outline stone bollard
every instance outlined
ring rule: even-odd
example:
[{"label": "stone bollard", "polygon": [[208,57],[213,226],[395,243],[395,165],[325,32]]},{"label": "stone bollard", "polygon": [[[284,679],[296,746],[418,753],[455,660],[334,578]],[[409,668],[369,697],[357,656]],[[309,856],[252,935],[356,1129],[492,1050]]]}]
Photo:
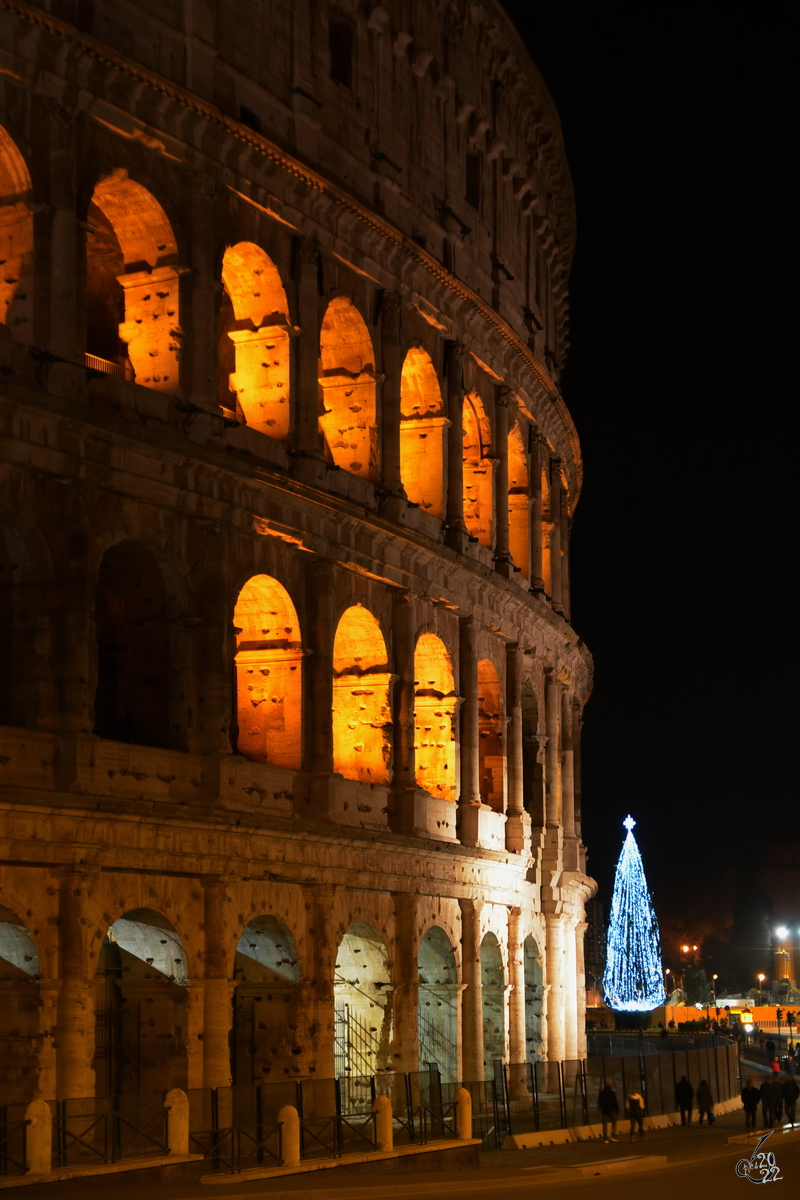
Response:
[{"label": "stone bollard", "polygon": [[391,1102],[387,1096],[379,1095],[374,1101],[372,1110],[376,1115],[376,1140],[378,1150],[387,1152],[393,1150],[393,1116]]},{"label": "stone bollard", "polygon": [[43,1100],[33,1100],[26,1108],[25,1117],[27,1124],[25,1146],[25,1159],[26,1173],[32,1175],[48,1175],[52,1168],[52,1115],[49,1105]]},{"label": "stone bollard", "polygon": [[455,1091],[454,1099],[456,1106],[456,1115],[457,1136],[459,1140],[472,1140],[472,1102],[470,1092],[462,1086]]},{"label": "stone bollard", "polygon": [[189,1101],[183,1089],[176,1088],[169,1091],[165,1097],[164,1106],[167,1112],[167,1146],[169,1154],[185,1156],[189,1154]]},{"label": "stone bollard", "polygon": [[300,1165],[300,1122],[298,1110],[290,1104],[281,1108],[278,1114],[278,1121],[281,1126],[281,1165],[285,1167],[296,1167]]}]

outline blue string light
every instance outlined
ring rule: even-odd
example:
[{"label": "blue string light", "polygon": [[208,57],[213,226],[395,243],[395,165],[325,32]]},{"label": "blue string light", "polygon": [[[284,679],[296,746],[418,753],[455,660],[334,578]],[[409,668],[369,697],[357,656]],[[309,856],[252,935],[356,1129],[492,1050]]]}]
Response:
[{"label": "blue string light", "polygon": [[647,887],[640,851],[632,832],[635,822],[630,815],[622,822],[628,831],[616,869],[607,943],[606,963],[603,980],[605,1002],[610,1008],[621,1011],[643,1012],[652,1010],[665,1002],[666,996],[663,981],[658,924]]}]

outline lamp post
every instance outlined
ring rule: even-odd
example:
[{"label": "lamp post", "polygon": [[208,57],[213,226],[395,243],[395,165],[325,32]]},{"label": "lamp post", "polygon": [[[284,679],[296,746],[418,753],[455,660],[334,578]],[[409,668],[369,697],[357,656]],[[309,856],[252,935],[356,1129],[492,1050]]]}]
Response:
[{"label": "lamp post", "polygon": [[717,1005],[716,988],[716,982],[718,978],[718,974],[712,974],[712,993],[714,1004],[715,1010]]},{"label": "lamp post", "polygon": [[759,973],[758,977],[759,985],[759,1004],[761,1004],[762,998],[762,990],[763,982],[766,977],[763,973]]}]

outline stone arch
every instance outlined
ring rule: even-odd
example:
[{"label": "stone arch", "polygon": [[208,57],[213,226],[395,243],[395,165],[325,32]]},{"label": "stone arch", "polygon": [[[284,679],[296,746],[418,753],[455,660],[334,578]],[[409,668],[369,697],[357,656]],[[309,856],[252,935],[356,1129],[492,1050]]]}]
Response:
[{"label": "stone arch", "polygon": [[414,702],[416,782],[418,786],[433,796],[452,801],[457,800],[455,712],[459,703],[454,690],[452,659],[441,639],[433,633],[423,633],[417,641],[414,658],[415,697]]},{"label": "stone arch", "polygon": [[127,911],[108,927],[98,958],[95,981],[95,1051],[92,1066],[95,1073],[95,1091],[98,1096],[128,1094],[158,1096],[175,1087],[186,1088],[188,1079],[187,1012],[189,979],[186,950],[180,935],[168,918],[153,909],[141,908]]},{"label": "stone arch", "polygon": [[455,948],[447,934],[440,926],[434,925],[429,928],[420,940],[417,957],[418,973],[418,1027],[419,1071],[428,1070],[427,1063],[436,1063],[443,1079],[448,1082],[456,1082],[458,1077],[458,1005],[459,987]]},{"label": "stone arch", "polygon": [[523,942],[523,956],[525,995],[525,1022],[526,1060],[530,1062],[542,1061],[544,1057],[543,1048],[542,1025],[544,990],[544,981],[541,954],[533,935],[528,935]]},{"label": "stone arch", "polygon": [[33,341],[34,230],[31,208],[32,184],[26,163],[15,142],[4,128],[0,125],[0,323],[6,326],[17,341],[28,343]]},{"label": "stone arch", "polygon": [[389,672],[386,644],[378,621],[368,609],[358,604],[344,611],[337,627],[333,649],[333,751],[334,771],[349,779],[378,784],[388,784],[391,775],[392,723],[390,688],[394,676]]},{"label": "stone arch", "polygon": [[23,1103],[33,1099],[38,1089],[41,1002],[39,985],[40,967],[38,951],[28,926],[10,909],[0,904],[0,1077],[3,1081],[3,1092],[9,1102]]},{"label": "stone arch", "polygon": [[297,612],[284,586],[271,576],[257,575],[250,578],[239,593],[234,612],[234,629],[236,637],[233,739],[236,750],[249,759],[288,769],[300,769],[302,748],[302,666],[303,652]]},{"label": "stone arch", "polygon": [[296,1039],[293,1030],[298,1003],[301,972],[293,936],[284,924],[272,915],[262,915],[251,920],[242,933],[236,948],[234,970],[233,1016],[231,1046],[231,1074],[234,1085],[247,1085],[254,1082],[273,1081],[297,1073]]},{"label": "stone arch", "polygon": [[530,814],[533,826],[544,826],[544,789],[543,766],[541,760],[541,750],[538,737],[539,729],[538,704],[534,686],[530,678],[523,679],[521,693],[523,756],[523,801],[525,809]]},{"label": "stone arch", "polygon": [[508,508],[509,548],[515,565],[527,580],[530,574],[530,496],[528,458],[522,433],[518,421],[511,429],[508,436]]},{"label": "stone arch", "polygon": [[34,728],[41,727],[48,705],[47,692],[51,686],[42,676],[46,657],[41,652],[41,643],[45,641],[49,626],[46,580],[39,548],[33,535],[14,515],[0,509],[0,725]]},{"label": "stone arch", "polygon": [[95,625],[97,656],[97,679],[94,710],[94,732],[101,737],[123,742],[165,747],[173,744],[170,707],[171,644],[167,592],[163,570],[154,552],[142,542],[126,541],[112,546],[105,554],[99,567],[95,606]]},{"label": "stone arch", "polygon": [[552,515],[551,500],[551,490],[547,472],[543,468],[541,476],[542,512],[542,528],[541,532],[542,548],[542,577],[546,595],[550,597],[552,585],[551,554],[551,536],[554,524]]},{"label": "stone arch", "polygon": [[171,224],[159,202],[145,187],[129,178],[125,170],[120,168],[96,184],[89,206],[86,263],[87,362],[98,369],[128,378],[153,389],[176,395],[180,391],[179,370],[182,337],[180,310],[178,248]]},{"label": "stone arch", "polygon": [[401,374],[400,464],[402,483],[408,499],[436,517],[444,519],[445,472],[444,433],[450,423],[444,416],[442,395],[438,377],[432,361],[427,351],[420,347],[412,347],[405,357]]},{"label": "stone arch", "polygon": [[493,478],[494,462],[491,456],[491,429],[482,401],[476,392],[470,392],[464,399],[462,413],[463,435],[463,492],[464,520],[469,534],[489,549],[493,546],[494,527],[494,497]]},{"label": "stone arch", "polygon": [[332,461],[343,470],[374,482],[379,480],[379,464],[375,354],[367,326],[354,304],[347,297],[339,296],[330,301],[323,318],[320,335],[319,382],[319,427]]},{"label": "stone arch", "polygon": [[261,247],[251,242],[240,242],[226,250],[222,265],[223,292],[219,320],[219,369],[220,401],[228,407],[240,411],[249,426],[277,439],[285,439],[289,436],[291,419],[290,336],[291,331],[287,298],[276,266]]},{"label": "stone arch", "polygon": [[334,976],[335,1014],[334,1076],[367,1077],[390,1068],[390,1052],[392,1028],[391,977],[388,953],[384,939],[375,926],[368,922],[360,921],[353,924],[345,933],[338,948]]},{"label": "stone arch", "polygon": [[487,931],[482,940],[480,950],[483,1028],[484,1078],[494,1078],[494,1061],[506,1059],[506,999],[505,974],[500,943],[494,933]]},{"label": "stone arch", "polygon": [[479,783],[481,802],[499,813],[505,812],[506,774],[504,705],[498,672],[490,659],[482,659],[478,663]]}]

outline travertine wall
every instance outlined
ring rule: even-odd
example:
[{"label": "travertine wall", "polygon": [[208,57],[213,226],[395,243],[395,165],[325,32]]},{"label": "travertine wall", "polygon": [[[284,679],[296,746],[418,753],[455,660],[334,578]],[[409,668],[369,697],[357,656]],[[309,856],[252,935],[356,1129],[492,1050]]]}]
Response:
[{"label": "travertine wall", "polygon": [[[433,1054],[449,1074],[482,1079],[495,1059],[574,1058],[583,1052],[583,904],[592,891],[580,835],[580,723],[591,686],[591,659],[569,623],[569,533],[583,473],[576,434],[557,387],[566,340],[566,284],[574,236],[571,188],[556,114],[536,71],[498,5],[199,5],[29,5],[0,0],[0,244],[4,258],[0,318],[0,968],[3,1100],[205,1086],[373,1069],[413,1070]],[[342,1049],[346,1019],[359,1054]]]}]

